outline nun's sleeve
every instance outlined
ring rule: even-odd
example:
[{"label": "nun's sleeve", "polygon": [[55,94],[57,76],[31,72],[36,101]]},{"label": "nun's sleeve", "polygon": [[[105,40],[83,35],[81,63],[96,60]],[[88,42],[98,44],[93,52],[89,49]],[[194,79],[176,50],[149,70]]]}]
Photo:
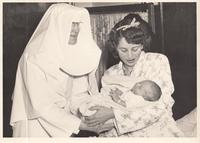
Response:
[{"label": "nun's sleeve", "polygon": [[89,93],[88,92],[88,78],[87,76],[84,76],[80,77],[74,77],[73,79],[73,83],[72,92],[71,94],[69,106],[70,110],[74,115],[79,116],[79,111],[78,113],[79,108],[82,104],[86,104],[90,97]]},{"label": "nun's sleeve", "polygon": [[24,81],[26,86],[27,94],[29,96],[26,97],[28,114],[28,118],[31,119],[38,118],[42,126],[50,136],[54,137],[61,136],[69,136],[73,133],[77,131],[79,128],[80,123],[80,119],[68,112],[63,108],[58,106],[56,103],[58,99],[56,92],[48,85],[47,78],[45,73],[40,67],[33,63],[28,60],[26,62],[26,67],[22,68],[24,69]]}]

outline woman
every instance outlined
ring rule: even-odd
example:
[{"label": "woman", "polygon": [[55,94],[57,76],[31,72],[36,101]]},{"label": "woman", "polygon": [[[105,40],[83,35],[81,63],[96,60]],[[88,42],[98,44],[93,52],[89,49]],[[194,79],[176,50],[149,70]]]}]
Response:
[{"label": "woman", "polygon": [[99,62],[101,52],[95,43],[92,38],[91,31],[89,14],[86,9],[80,8],[65,4],[54,4],[47,10],[29,41],[20,59],[18,66],[15,86],[13,94],[13,103],[10,123],[13,127],[13,137],[68,137],[80,130],[85,130],[97,132],[97,133],[108,128],[108,126],[105,128],[97,126],[95,127],[89,127],[80,119],[70,113],[69,106],[70,99],[74,96],[82,98],[88,94],[88,88],[92,92],[97,92],[97,87],[94,74]]},{"label": "woman", "polygon": [[[125,80],[118,80],[124,83],[130,79],[135,80],[140,78],[154,81],[161,89],[162,94],[158,102],[154,104],[132,111],[128,113],[118,109],[112,109],[100,106],[91,107],[91,110],[97,110],[96,114],[93,115],[86,118],[87,122],[90,126],[101,124],[107,121],[107,120],[114,119],[115,127],[118,133],[112,132],[107,133],[104,135],[113,137],[114,136],[150,137],[171,136],[182,136],[182,132],[177,128],[175,122],[172,117],[172,105],[175,103],[171,96],[174,91],[174,88],[171,76],[170,66],[167,57],[161,54],[147,52],[151,42],[151,31],[148,23],[141,19],[140,15],[134,14],[129,14],[116,24],[110,33],[110,40],[109,38],[111,52],[113,53],[116,58],[121,61],[107,70],[104,75],[102,79],[102,91],[108,87],[113,84],[114,78],[121,78]],[[113,89],[111,95],[119,93],[113,93]]]}]

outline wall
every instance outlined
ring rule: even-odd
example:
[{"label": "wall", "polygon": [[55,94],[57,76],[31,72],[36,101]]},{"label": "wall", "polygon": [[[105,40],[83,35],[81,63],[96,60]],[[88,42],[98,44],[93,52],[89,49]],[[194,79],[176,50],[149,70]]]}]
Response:
[{"label": "wall", "polygon": [[173,95],[175,102],[173,109],[174,114],[174,118],[177,119],[181,117],[190,111],[196,106],[197,92],[197,87],[196,58],[197,53],[196,49],[197,44],[196,39],[196,3],[163,3],[163,11],[164,43],[164,53],[168,56],[171,66],[173,80],[175,87],[175,91]]},{"label": "wall", "polygon": [[107,3],[103,2],[77,2],[79,3],[74,3],[75,6],[82,7],[98,7],[102,6],[100,7],[105,6],[111,6],[116,5],[114,6],[119,5],[125,5],[132,4],[136,4],[139,2],[116,2],[118,3],[114,2],[116,3],[112,2],[105,2]]}]

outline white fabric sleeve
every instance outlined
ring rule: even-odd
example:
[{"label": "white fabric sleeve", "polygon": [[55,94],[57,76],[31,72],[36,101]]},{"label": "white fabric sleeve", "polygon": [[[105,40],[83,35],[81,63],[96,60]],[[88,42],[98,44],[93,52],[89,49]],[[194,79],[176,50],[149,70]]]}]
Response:
[{"label": "white fabric sleeve", "polygon": [[91,95],[89,95],[88,90],[89,85],[88,82],[88,77],[87,75],[85,76],[74,78],[73,79],[73,84],[71,96],[70,101],[70,110],[74,115],[78,116],[78,112],[79,108],[81,105],[82,104],[87,103],[91,97]]},{"label": "white fabric sleeve", "polygon": [[37,112],[37,116],[36,116],[39,120],[41,124],[48,133],[49,135],[53,137],[60,136],[69,136],[75,131],[80,128],[79,127],[81,120],[69,112],[66,112],[66,109],[57,106],[55,103],[58,99],[56,92],[52,88],[52,87],[48,85],[46,78],[47,75],[36,65],[32,63],[28,60],[26,64],[26,69],[24,73],[24,80],[26,87],[28,96],[27,98],[28,102],[26,103],[30,103],[27,107],[29,111],[28,113],[31,113],[36,114]]}]

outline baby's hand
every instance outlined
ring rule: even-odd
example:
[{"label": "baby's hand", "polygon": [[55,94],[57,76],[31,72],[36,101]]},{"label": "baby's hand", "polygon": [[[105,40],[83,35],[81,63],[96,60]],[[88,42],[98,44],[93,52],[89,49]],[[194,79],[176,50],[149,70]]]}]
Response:
[{"label": "baby's hand", "polygon": [[110,96],[111,97],[113,101],[125,107],[126,107],[126,105],[125,101],[121,100],[120,97],[123,93],[122,91],[117,88],[115,90],[111,89],[109,97]]},{"label": "baby's hand", "polygon": [[117,88],[113,89],[115,90],[111,89],[110,94],[114,94],[115,95],[120,96],[124,93],[119,89]]},{"label": "baby's hand", "polygon": [[120,97],[122,95],[122,91],[117,88],[115,90],[111,89],[109,96],[111,97],[113,101],[118,102],[120,99],[119,95]]}]

